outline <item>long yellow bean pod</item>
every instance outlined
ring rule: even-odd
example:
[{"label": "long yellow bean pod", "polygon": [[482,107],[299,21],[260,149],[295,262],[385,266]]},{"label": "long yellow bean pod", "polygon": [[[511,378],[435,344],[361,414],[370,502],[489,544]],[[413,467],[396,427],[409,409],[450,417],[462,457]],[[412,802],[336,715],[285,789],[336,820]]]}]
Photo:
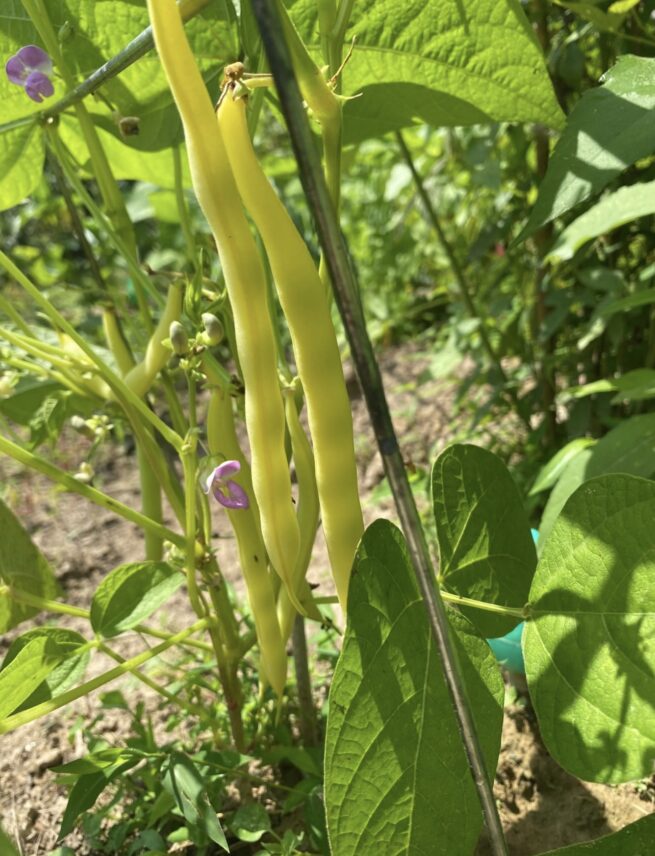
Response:
[{"label": "long yellow bean pod", "polygon": [[231,399],[228,392],[221,388],[214,388],[211,393],[206,425],[208,446],[211,455],[223,455],[226,459],[239,461],[242,469],[233,478],[244,489],[250,500],[250,507],[236,510],[226,509],[237,540],[241,565],[259,644],[264,675],[277,695],[281,697],[286,682],[287,666],[286,646],[283,640],[276,610],[275,596],[271,577],[267,567],[267,560],[251,478],[250,469],[244,457],[236,435]]},{"label": "long yellow bean pod", "polygon": [[265,271],[246,219],[221,136],[217,131],[214,109],[187,40],[175,0],[147,0],[156,47],[183,123],[194,190],[214,235],[233,313],[237,348],[245,389],[245,417],[250,444],[253,487],[260,511],[263,540],[272,564],[286,585],[290,587],[299,546],[299,532],[292,502],[290,476],[284,448],[284,411],[277,373],[277,360],[274,335],[267,304]]},{"label": "long yellow bean pod", "polygon": [[244,98],[236,100],[228,90],[218,110],[218,121],[237,185],[245,206],[261,234],[293,343],[298,372],[305,392],[310,430],[314,448],[317,481],[323,526],[335,583],[341,604],[345,608],[350,574],[356,548],[363,531],[363,523],[358,490],[353,438],[352,417],[335,333],[326,296],[317,270],[306,245],[260,166],[253,149],[247,126]]}]

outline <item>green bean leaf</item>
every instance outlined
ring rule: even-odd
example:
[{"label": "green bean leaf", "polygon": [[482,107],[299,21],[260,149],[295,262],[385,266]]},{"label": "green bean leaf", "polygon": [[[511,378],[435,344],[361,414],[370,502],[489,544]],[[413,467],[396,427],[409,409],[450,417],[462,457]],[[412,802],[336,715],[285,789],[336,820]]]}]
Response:
[{"label": "green bean leaf", "polygon": [[646,856],[650,853],[655,836],[655,814],[650,814],[616,832],[586,843],[573,845],[550,851],[542,856]]},{"label": "green bean leaf", "polygon": [[8,587],[5,591],[0,585],[0,633],[3,633],[39,613],[39,608],[24,605],[11,597],[11,587],[45,599],[53,599],[57,593],[57,586],[52,570],[44,556],[33,543],[28,534],[15,516],[0,499],[0,581]]},{"label": "green bean leaf", "polygon": [[105,577],[95,592],[92,602],[90,618],[93,630],[108,639],[136,626],[167,601],[171,596],[185,581],[183,574],[165,562],[142,562],[120,565]]},{"label": "green bean leaf", "polygon": [[[540,122],[555,128],[563,126],[563,117],[545,67],[543,56],[519,3],[512,0],[375,0],[355,0],[344,47],[346,51],[355,37],[354,51],[343,71],[344,93],[359,95],[344,105],[344,133],[347,144],[424,122],[435,127],[465,125],[503,121]],[[315,0],[297,0],[292,7],[292,15],[317,61],[321,64]]]},{"label": "green bean leaf", "polygon": [[83,650],[87,642],[80,634],[61,628],[36,628],[13,641],[0,669],[0,720],[17,711],[31,707],[53,696],[58,690],[71,686],[83,672],[88,660],[88,651]]},{"label": "green bean leaf", "polygon": [[547,540],[530,593],[531,620],[527,621],[523,643],[527,680],[544,742],[555,760],[571,774],[588,781],[618,783],[651,775],[655,758],[655,526],[655,482],[616,473],[591,480],[580,487],[566,503]]},{"label": "green bean leaf", "polygon": [[[348,599],[348,622],[342,650],[331,685],[325,759],[325,791],[327,822],[332,851],[342,856],[365,854],[471,853],[483,820],[422,600],[419,594],[402,534],[389,520],[378,520],[366,530],[357,553]],[[448,613],[490,779],[496,769],[502,720],[503,687],[500,671],[488,646],[463,616],[453,611]]]},{"label": "green bean leaf", "polygon": [[[449,447],[435,461],[432,473],[432,496],[440,558],[439,579],[444,589],[458,595],[490,603],[520,608],[526,603],[536,564],[536,552],[522,498],[507,468],[496,455],[476,446],[455,444]],[[522,618],[462,607],[462,611],[485,637],[499,637],[511,631]]]},{"label": "green bean leaf", "polygon": [[620,57],[617,63],[603,78],[603,85],[584,93],[568,117],[566,128],[553,153],[534,208],[518,240],[526,238],[544,224],[565,213],[601,190],[631,164],[652,153],[655,126],[655,59],[626,55]]},{"label": "green bean leaf", "polygon": [[592,447],[582,450],[567,466],[548,499],[539,528],[539,554],[543,549],[550,532],[565,503],[574,491],[587,480],[608,473],[624,473],[647,477],[655,474],[655,414],[651,413],[632,417],[621,423],[602,438]]}]

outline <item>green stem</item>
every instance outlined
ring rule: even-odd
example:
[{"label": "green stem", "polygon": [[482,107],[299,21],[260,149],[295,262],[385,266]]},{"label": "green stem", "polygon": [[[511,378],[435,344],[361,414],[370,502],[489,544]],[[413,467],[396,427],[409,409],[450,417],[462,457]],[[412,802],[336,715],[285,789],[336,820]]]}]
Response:
[{"label": "green stem", "polygon": [[[139,265],[135,255],[131,252],[129,246],[117,230],[113,226],[112,222],[95,202],[79,177],[80,168],[62,143],[55,129],[48,128],[52,146],[56,153],[66,177],[99,228],[103,229],[112,247],[125,262],[138,291],[147,293],[160,309],[164,304],[164,300],[153,285],[149,278]],[[150,335],[154,326],[149,311],[147,317],[143,317],[144,329]]]},{"label": "green stem", "polygon": [[306,638],[305,631],[305,622],[303,616],[296,614],[292,632],[292,642],[299,710],[299,723],[303,746],[310,747],[318,745],[318,730],[316,718],[316,712],[313,699]]},{"label": "green stem", "polygon": [[0,310],[4,312],[17,327],[20,330],[27,336],[31,337],[33,335],[30,327],[9,301],[0,293]]},{"label": "green stem", "polygon": [[182,175],[182,163],[180,146],[175,146],[173,150],[174,184],[176,201],[179,221],[185,241],[187,250],[187,254],[196,274],[201,276],[201,271],[198,262],[197,249],[185,196]]},{"label": "green stem", "polygon": [[155,521],[95,488],[76,480],[73,476],[42,458],[26,450],[4,437],[0,436],[0,452],[8,455],[22,464],[42,474],[59,484],[67,490],[78,494],[111,512],[116,514],[135,524],[145,531],[149,531],[169,541],[179,547],[185,547],[185,539],[167,527]]},{"label": "green stem", "polygon": [[500,357],[492,343],[486,325],[486,321],[476,305],[473,290],[435,211],[422,178],[417,169],[410,151],[401,132],[397,130],[396,139],[403,158],[411,173],[428,220],[433,228],[450,266],[458,291],[470,317],[478,321],[478,330],[483,347],[502,380],[502,393],[519,418],[523,421],[527,428],[531,430],[530,422],[524,414],[515,390],[510,386],[508,377],[502,365]]},{"label": "green stem", "polygon": [[[196,717],[202,722],[206,722],[208,714],[207,710],[192,703],[180,697],[180,695],[174,695],[145,674],[138,667],[130,667],[129,672],[140,681],[156,693],[171,703],[177,708],[181,708],[191,715]],[[98,649],[112,659],[121,664],[126,664],[129,662],[124,657],[104,643],[100,642]],[[213,727],[213,721],[209,724]]]},{"label": "green stem", "polygon": [[523,620],[526,616],[524,610],[520,608],[509,607],[485,602],[453,594],[440,589],[440,593],[443,600],[456,604],[460,606],[465,606],[501,615],[512,616],[519,618]]},{"label": "green stem", "polygon": [[0,720],[0,734],[8,733],[26,724],[61,708],[141,666],[175,645],[179,644],[193,634],[208,626],[207,619],[201,619],[188,628],[173,635],[166,641],[126,661],[120,665],[60,695],[20,712]]},{"label": "green stem", "polygon": [[[41,597],[31,593],[25,592],[7,585],[0,585],[0,597],[7,595],[13,600],[49,612],[74,616],[90,620],[90,611],[82,608]],[[139,623],[132,628],[134,632],[164,640],[170,639],[172,634]],[[207,652],[213,652],[212,646],[199,640],[187,639],[183,644],[188,647],[192,647]]]}]

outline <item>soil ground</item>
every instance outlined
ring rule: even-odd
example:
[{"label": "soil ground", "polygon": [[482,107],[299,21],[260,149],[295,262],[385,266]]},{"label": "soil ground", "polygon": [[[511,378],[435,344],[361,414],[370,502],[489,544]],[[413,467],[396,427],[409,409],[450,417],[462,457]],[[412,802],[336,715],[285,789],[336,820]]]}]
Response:
[{"label": "soil ground", "polygon": [[[605,834],[655,811],[655,781],[613,787],[579,782],[556,765],[543,746],[528,700],[522,699],[506,708],[501,754],[494,786],[512,856],[528,856]],[[75,496],[56,492],[40,475],[21,472],[7,461],[0,462],[1,495],[10,503],[56,571],[65,602],[86,608],[103,575],[120,563],[140,559],[144,547],[137,528]],[[46,856],[56,845],[57,832],[66,803],[66,790],[58,785],[49,769],[86,753],[82,732],[73,726],[80,716],[90,720],[100,710],[97,698],[92,696],[0,739],[0,823],[17,843],[23,856]],[[380,357],[392,411],[405,457],[420,467],[447,445],[462,426],[452,420],[453,382],[424,380],[428,360],[416,346],[385,350]],[[380,489],[383,473],[362,400],[353,381],[353,407],[361,483],[366,494],[366,521],[378,516],[394,517],[390,500]],[[96,478],[96,485],[129,505],[138,501],[138,478],[134,457],[121,451],[105,461]],[[238,590],[239,582],[233,541],[226,534],[226,520],[215,514],[222,569]],[[158,619],[167,630],[188,625],[193,617],[183,590],[161,612]],[[119,710],[106,713],[97,729],[110,745],[120,745],[129,728],[129,716]],[[156,729],[163,728],[169,711],[159,709],[151,694],[131,679],[121,686],[132,702],[143,698],[151,712]],[[318,544],[308,576],[322,594],[332,593],[323,545]],[[68,441],[58,463],[74,471],[84,450],[77,438]],[[115,648],[125,657],[142,649],[142,640],[127,635]],[[91,853],[79,832],[74,832],[63,842],[81,856]],[[64,617],[61,624],[84,633],[88,626],[83,619]],[[28,628],[28,622],[0,641],[0,658],[14,636]],[[94,658],[88,677],[109,667],[101,657]],[[474,442],[486,446],[489,436],[476,435]],[[477,856],[486,856],[485,844],[480,845]],[[502,425],[502,431],[517,430],[516,426]]]}]

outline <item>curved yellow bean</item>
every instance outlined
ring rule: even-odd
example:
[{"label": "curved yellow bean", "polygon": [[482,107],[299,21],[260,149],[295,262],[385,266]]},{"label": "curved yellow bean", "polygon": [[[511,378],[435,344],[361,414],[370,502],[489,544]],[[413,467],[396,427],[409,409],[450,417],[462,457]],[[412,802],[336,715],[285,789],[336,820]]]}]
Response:
[{"label": "curved yellow bean", "polygon": [[137,395],[141,397],[149,390],[161,369],[165,367],[172,355],[171,350],[161,343],[169,336],[169,329],[172,322],[179,320],[182,312],[184,288],[179,282],[175,282],[169,288],[166,304],[158,323],[149,340],[143,360],[132,368],[124,377],[125,384]]},{"label": "curved yellow bean", "polygon": [[236,536],[241,564],[260,649],[264,674],[276,694],[281,697],[286,682],[287,666],[286,646],[282,637],[277,615],[274,591],[270,574],[267,567],[267,558],[260,527],[249,467],[243,455],[235,431],[231,399],[226,389],[214,388],[211,393],[206,423],[208,447],[212,455],[222,454],[226,459],[239,461],[242,470],[232,478],[245,490],[251,501],[249,509],[226,510]]}]

